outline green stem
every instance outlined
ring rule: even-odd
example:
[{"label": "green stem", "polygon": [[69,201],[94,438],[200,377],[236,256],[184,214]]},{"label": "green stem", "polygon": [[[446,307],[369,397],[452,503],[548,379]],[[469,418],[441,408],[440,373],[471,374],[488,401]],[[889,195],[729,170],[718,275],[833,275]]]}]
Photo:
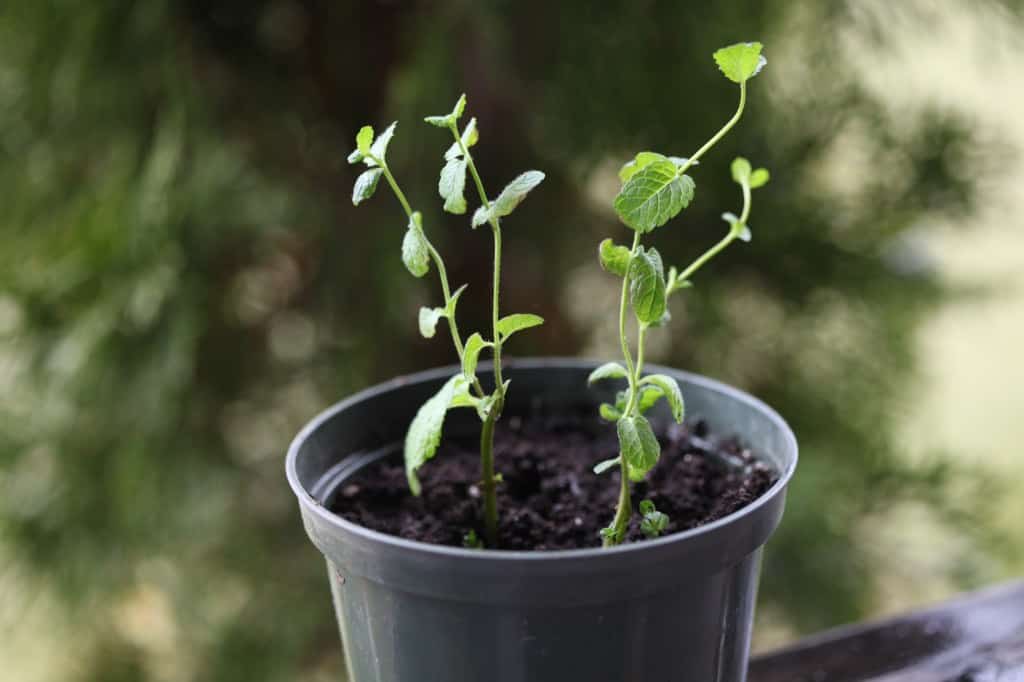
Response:
[{"label": "green stem", "polygon": [[[441,256],[425,233],[421,233],[428,248],[428,251],[437,269],[446,310],[451,300],[451,290],[445,265]],[[384,176],[403,208],[412,225],[413,210],[407,199],[387,165],[380,159],[370,156],[382,170]],[[464,347],[454,314],[447,318],[453,344],[461,364],[464,353]],[[482,398],[485,394],[478,380],[473,384],[478,396]]]},{"label": "green stem", "polygon": [[632,514],[630,484],[627,465],[624,458],[620,458],[620,492],[615,515],[611,526],[615,531],[610,535],[605,535],[602,543],[604,547],[610,547],[621,543],[626,534],[630,518]]},{"label": "green stem", "polygon": [[[494,450],[494,427],[504,408],[505,389],[502,371],[502,352],[503,342],[498,331],[500,308],[501,262],[502,252],[502,236],[499,218],[492,216],[489,222],[492,228],[493,244],[492,315],[493,369],[495,387],[494,402],[483,424],[480,448],[484,511],[485,539],[488,546],[493,548],[498,546],[497,482],[495,477]],[[477,190],[481,203],[489,212],[490,203],[475,163],[458,129],[457,124],[453,123],[450,129],[466,163]]]},{"label": "green stem", "polygon": [[[738,231],[731,226],[729,233],[722,239],[694,261],[678,275],[676,281],[681,283],[686,281],[700,268],[725,248],[738,237]],[[748,183],[743,183],[742,188],[744,205],[738,221],[739,225],[744,226],[749,216],[751,205],[751,191]]]},{"label": "green stem", "polygon": [[497,410],[492,409],[483,423],[480,448],[481,457],[482,493],[484,508],[484,535],[487,546],[493,548],[498,547],[498,520],[496,495],[497,481],[495,476],[493,451],[494,439],[494,431],[498,413]]},{"label": "green stem", "polygon": [[745,81],[740,84],[740,97],[738,107],[732,118],[710,139],[680,167],[678,174],[681,175],[693,165],[734,127],[741,117],[745,106],[746,96],[746,83]]}]

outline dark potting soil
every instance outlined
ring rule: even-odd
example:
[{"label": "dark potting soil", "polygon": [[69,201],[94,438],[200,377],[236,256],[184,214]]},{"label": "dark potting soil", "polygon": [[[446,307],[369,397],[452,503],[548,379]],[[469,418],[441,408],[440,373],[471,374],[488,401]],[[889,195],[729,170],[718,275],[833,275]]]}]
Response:
[{"label": "dark potting soil", "polygon": [[[619,455],[615,426],[599,421],[595,416],[504,417],[495,433],[495,462],[503,480],[499,485],[500,550],[549,550],[594,547],[601,545],[600,530],[611,522],[619,492],[619,467],[598,476],[591,471],[596,463]],[[443,442],[434,459],[421,468],[422,495],[414,498],[409,491],[400,455],[368,465],[345,484],[333,501],[330,510],[351,521],[377,531],[434,544],[461,546],[470,530],[482,537],[478,442]],[[670,519],[665,535],[704,525],[742,508],[763,494],[775,480],[777,475],[734,438],[721,438],[709,433],[705,422],[699,421],[670,426],[658,433],[663,455],[645,481],[632,484],[633,509],[647,498]],[[639,515],[635,512],[628,537],[630,542],[644,540]]]}]

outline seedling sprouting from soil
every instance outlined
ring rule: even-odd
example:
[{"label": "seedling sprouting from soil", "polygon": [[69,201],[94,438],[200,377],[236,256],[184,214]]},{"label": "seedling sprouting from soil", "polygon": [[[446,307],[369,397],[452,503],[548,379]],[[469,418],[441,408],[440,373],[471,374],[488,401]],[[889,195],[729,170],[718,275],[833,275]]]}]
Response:
[{"label": "seedling sprouting from soil", "polygon": [[[600,244],[599,255],[603,269],[623,278],[619,310],[619,336],[625,365],[613,362],[598,367],[589,377],[590,383],[607,379],[625,379],[628,387],[618,394],[615,404],[601,404],[601,417],[616,424],[621,454],[595,466],[596,474],[618,466],[621,473],[621,490],[613,521],[601,532],[604,546],[618,545],[625,539],[632,514],[630,482],[643,480],[660,458],[660,445],[644,413],[664,397],[676,422],[683,422],[684,400],[676,379],[662,374],[643,375],[646,334],[651,327],[661,326],[669,320],[667,304],[671,295],[691,286],[692,275],[735,240],[750,241],[748,222],[751,206],[751,191],[769,182],[769,172],[764,168],[753,169],[745,158],[736,158],[731,165],[732,178],[741,188],[743,203],[740,215],[722,214],[729,228],[726,236],[681,271],[672,266],[666,274],[661,256],[655,248],[641,245],[642,236],[666,224],[692,202],[696,183],[687,173],[739,121],[745,107],[747,82],[766,65],[760,42],[735,44],[716,51],[713,57],[724,75],[739,86],[739,108],[726,124],[687,159],[645,151],[623,166],[619,174],[623,186],[614,201],[614,209],[622,221],[635,232],[631,248],[606,239]],[[649,500],[640,504],[642,531],[651,538],[663,532],[669,520]],[[634,359],[627,333],[627,311],[631,306],[637,323],[636,354]]]},{"label": "seedling sprouting from soil", "polygon": [[[421,212],[413,210],[387,164],[386,152],[397,125],[393,123],[375,138],[373,129],[365,125],[356,136],[357,149],[347,157],[350,164],[362,163],[368,167],[356,180],[352,198],[355,206],[373,195],[381,177],[385,177],[406,215],[407,225],[401,249],[403,263],[413,276],[422,277],[428,274],[432,261],[437,271],[443,296],[442,305],[419,310],[419,330],[424,337],[432,338],[441,319],[446,320],[462,371],[455,374],[418,411],[407,432],[404,447],[405,466],[410,489],[416,496],[422,492],[416,471],[434,455],[440,443],[445,415],[450,408],[463,407],[475,409],[482,422],[480,451],[481,463],[481,493],[483,500],[484,540],[487,546],[496,547],[498,538],[497,487],[500,478],[495,472],[493,449],[495,425],[504,407],[508,384],[502,375],[502,351],[505,341],[516,332],[542,324],[542,317],[530,314],[499,315],[502,237],[501,222],[546,177],[540,171],[528,171],[511,181],[497,197],[489,199],[470,150],[480,139],[475,117],[460,130],[459,123],[467,103],[463,94],[450,114],[426,117],[425,122],[450,132],[454,141],[445,153],[438,189],[447,212],[459,215],[466,213],[467,203],[464,194],[467,170],[472,179],[481,204],[472,216],[471,227],[490,225],[493,238],[492,321],[489,340],[478,331],[463,340],[456,322],[456,305],[466,285],[452,291],[443,259],[427,236]],[[479,357],[483,349],[490,349],[493,356],[494,391],[487,394],[476,373]],[[472,530],[467,536],[467,546],[480,546],[480,541]]]}]

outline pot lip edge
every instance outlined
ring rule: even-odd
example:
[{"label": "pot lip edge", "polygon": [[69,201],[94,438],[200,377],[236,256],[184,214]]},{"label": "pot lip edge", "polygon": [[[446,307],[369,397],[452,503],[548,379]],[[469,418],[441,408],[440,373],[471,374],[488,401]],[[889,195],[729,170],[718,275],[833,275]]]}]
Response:
[{"label": "pot lip edge", "polygon": [[[751,394],[712,378],[663,365],[647,364],[648,370],[672,372],[688,381],[752,406],[765,414],[778,425],[792,453],[792,457],[773,485],[752,503],[710,523],[677,533],[637,543],[628,543],[609,548],[597,547],[540,551],[473,549],[434,544],[411,540],[373,530],[347,520],[331,512],[311,496],[298,479],[296,464],[300,447],[322,424],[353,404],[374,396],[418,382],[442,379],[461,369],[459,365],[446,365],[399,376],[363,389],[325,408],[304,425],[290,443],[287,451],[285,465],[288,483],[304,510],[315,515],[328,525],[366,541],[381,544],[395,550],[432,558],[482,562],[526,561],[532,564],[579,559],[598,560],[653,551],[684,543],[714,532],[745,516],[755,513],[784,493],[794,473],[799,460],[799,446],[791,427],[771,406]],[[605,361],[600,359],[565,356],[538,356],[510,358],[505,361],[505,369],[537,369],[547,367],[567,369],[583,369],[595,367]],[[479,368],[490,366],[490,362],[480,362]]]}]

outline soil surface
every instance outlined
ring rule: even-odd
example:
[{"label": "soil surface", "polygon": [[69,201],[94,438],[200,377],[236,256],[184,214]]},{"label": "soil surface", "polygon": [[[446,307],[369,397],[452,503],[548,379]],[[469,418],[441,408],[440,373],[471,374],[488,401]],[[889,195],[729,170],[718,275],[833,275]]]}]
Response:
[{"label": "soil surface", "polygon": [[[619,454],[614,426],[590,416],[504,417],[495,434],[495,461],[504,481],[499,484],[500,550],[554,550],[601,546],[600,531],[613,516],[619,490],[619,467],[600,475],[592,473],[594,464]],[[332,511],[353,522],[378,531],[433,544],[463,546],[466,533],[474,531],[482,538],[478,443],[444,441],[434,458],[419,470],[423,493],[419,498],[410,495],[400,455],[371,464],[345,483],[331,504]],[[663,456],[644,482],[633,484],[633,508],[647,498],[671,519],[664,535],[682,531],[713,521],[743,507],[763,494],[778,476],[733,438],[716,438],[702,421],[670,426],[658,433]],[[634,514],[628,541],[644,541],[638,512]]]}]

